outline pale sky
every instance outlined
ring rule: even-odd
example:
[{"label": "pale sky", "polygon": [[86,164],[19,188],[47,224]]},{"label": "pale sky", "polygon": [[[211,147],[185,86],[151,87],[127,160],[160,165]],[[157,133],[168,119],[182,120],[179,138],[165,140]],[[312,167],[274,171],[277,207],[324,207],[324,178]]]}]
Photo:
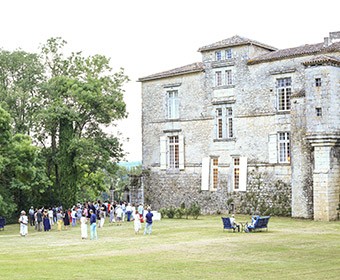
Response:
[{"label": "pale sky", "polygon": [[0,48],[11,51],[20,48],[28,52],[38,52],[38,47],[52,37],[61,37],[68,42],[68,50],[73,51],[82,51],[85,56],[97,54],[101,54],[111,58],[111,66],[115,69],[122,67],[131,80],[125,87],[125,99],[129,118],[118,123],[118,128],[123,138],[128,161],[142,160],[141,145],[141,85],[136,81],[141,77],[200,61],[202,56],[197,52],[198,48],[233,36],[237,34],[281,49],[322,42],[329,32],[340,31],[340,0],[284,0],[280,1],[270,0],[113,0],[12,0],[1,2],[0,31]]}]

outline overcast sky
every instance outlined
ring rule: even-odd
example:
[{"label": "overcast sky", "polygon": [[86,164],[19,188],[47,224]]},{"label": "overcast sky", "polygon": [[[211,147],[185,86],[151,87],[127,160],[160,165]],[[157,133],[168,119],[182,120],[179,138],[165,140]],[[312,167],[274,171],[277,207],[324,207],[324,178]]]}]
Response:
[{"label": "overcast sky", "polygon": [[128,119],[119,123],[119,129],[125,142],[124,147],[129,154],[126,159],[130,161],[141,160],[141,85],[136,81],[141,77],[200,61],[202,56],[197,51],[199,47],[231,37],[237,34],[281,49],[322,42],[329,32],[340,31],[340,0],[284,0],[280,1],[270,0],[123,0],[10,0],[1,2],[0,30],[0,48],[11,51],[20,48],[29,52],[37,52],[40,45],[52,37],[61,37],[68,42],[68,50],[73,51],[83,51],[84,56],[101,54],[111,58],[111,64],[114,69],[123,68],[131,80],[126,86],[125,100],[129,114]]}]

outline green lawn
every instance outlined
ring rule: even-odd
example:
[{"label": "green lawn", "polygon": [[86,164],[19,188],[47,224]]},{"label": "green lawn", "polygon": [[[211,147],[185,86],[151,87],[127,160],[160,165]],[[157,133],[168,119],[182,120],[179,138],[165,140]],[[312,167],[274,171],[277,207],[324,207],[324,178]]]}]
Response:
[{"label": "green lawn", "polygon": [[[269,222],[269,230],[255,233],[236,233],[223,231],[221,216],[202,216],[198,220],[188,219],[165,219],[154,222],[153,232],[152,236],[134,235],[133,224],[125,222],[122,226],[110,225],[106,222],[104,228],[98,230],[98,241],[81,240],[79,226],[58,233],[55,228],[49,232],[36,232],[30,228],[28,237],[19,237],[19,225],[7,225],[4,231],[0,231],[0,279],[89,279],[122,279],[126,280],[141,279],[215,279],[340,279],[340,222],[320,222],[272,217]],[[238,221],[250,220],[248,216],[237,216]]]}]

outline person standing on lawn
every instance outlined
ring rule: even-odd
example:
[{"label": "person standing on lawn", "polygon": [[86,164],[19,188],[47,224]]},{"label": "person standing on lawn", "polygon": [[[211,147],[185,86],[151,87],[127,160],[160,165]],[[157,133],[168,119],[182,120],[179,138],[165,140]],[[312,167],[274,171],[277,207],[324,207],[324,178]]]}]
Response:
[{"label": "person standing on lawn", "polygon": [[33,226],[35,225],[35,218],[34,216],[35,212],[33,206],[29,209],[29,217],[30,225]]},{"label": "person standing on lawn", "polygon": [[85,213],[83,211],[82,216],[80,219],[81,227],[81,238],[83,239],[87,239],[88,235],[87,230],[88,226],[87,228],[87,218]]},{"label": "person standing on lawn", "polygon": [[28,216],[27,218],[26,213],[23,209],[23,211],[21,211],[21,213],[20,217],[18,221],[20,224],[20,235],[24,237],[28,234]]},{"label": "person standing on lawn", "polygon": [[90,210],[90,238],[91,240],[96,239],[98,239],[97,232],[97,223],[96,225],[97,218],[96,214],[92,211],[94,210]]},{"label": "person standing on lawn", "polygon": [[148,212],[145,217],[146,221],[144,232],[144,235],[149,234],[149,236],[152,232],[152,225],[153,221],[152,220],[153,214],[151,213],[151,209],[149,206],[147,209]]},{"label": "person standing on lawn", "polygon": [[135,210],[134,217],[134,226],[135,234],[138,234],[140,229],[141,229],[141,218],[139,214],[138,210]]}]

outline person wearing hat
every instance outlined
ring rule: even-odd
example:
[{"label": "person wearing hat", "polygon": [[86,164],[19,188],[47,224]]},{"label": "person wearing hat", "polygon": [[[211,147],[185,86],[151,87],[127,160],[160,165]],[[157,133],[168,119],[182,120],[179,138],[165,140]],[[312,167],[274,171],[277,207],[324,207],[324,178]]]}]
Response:
[{"label": "person wearing hat", "polygon": [[20,235],[24,237],[28,234],[28,217],[26,216],[26,212],[23,210],[22,209],[20,217],[18,221],[20,224]]}]

